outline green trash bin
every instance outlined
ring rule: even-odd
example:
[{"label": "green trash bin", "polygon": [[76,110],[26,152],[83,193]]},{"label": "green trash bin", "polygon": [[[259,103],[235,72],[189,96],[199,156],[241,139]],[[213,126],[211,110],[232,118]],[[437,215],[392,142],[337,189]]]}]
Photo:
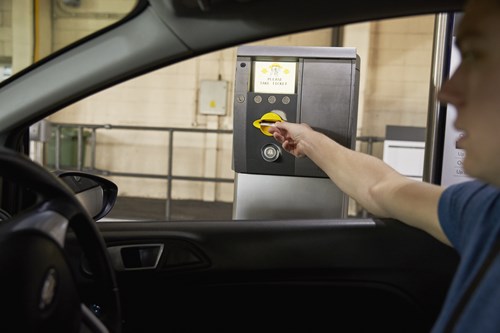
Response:
[{"label": "green trash bin", "polygon": [[[60,127],[60,142],[59,169],[74,169],[78,168],[78,128],[70,127]],[[56,166],[56,143],[57,127],[52,127],[50,138],[46,145],[45,156],[46,166],[53,168]],[[82,166],[85,166],[85,153],[88,140],[92,132],[84,130],[82,134]]]}]

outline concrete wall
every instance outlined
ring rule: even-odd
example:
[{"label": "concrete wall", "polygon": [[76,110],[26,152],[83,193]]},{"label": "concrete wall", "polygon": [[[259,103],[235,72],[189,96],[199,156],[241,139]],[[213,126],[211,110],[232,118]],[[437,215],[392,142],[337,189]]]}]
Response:
[{"label": "concrete wall", "polygon": [[5,0],[0,2],[0,58],[12,58],[12,0]]},{"label": "concrete wall", "polygon": [[[358,129],[358,135],[369,136],[385,136],[385,125],[426,126],[427,108],[428,100],[434,24],[434,15],[401,19],[396,19],[351,25],[346,28],[344,42],[346,46],[356,46],[362,59]],[[381,144],[375,145],[374,155],[382,157]]]}]

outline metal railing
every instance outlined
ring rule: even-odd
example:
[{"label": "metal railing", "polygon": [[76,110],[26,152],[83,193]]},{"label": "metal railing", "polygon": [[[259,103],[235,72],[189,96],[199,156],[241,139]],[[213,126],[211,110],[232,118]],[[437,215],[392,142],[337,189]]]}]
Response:
[{"label": "metal railing", "polygon": [[366,152],[368,155],[372,155],[373,153],[373,145],[376,143],[381,143],[385,141],[385,138],[383,137],[371,136],[360,136],[356,138],[357,141],[362,142],[366,142],[367,144],[367,148]]},{"label": "metal railing", "polygon": [[[166,220],[170,220],[171,212],[172,184],[174,180],[222,183],[233,183],[234,179],[230,178],[208,177],[182,176],[173,174],[174,137],[174,133],[178,132],[195,133],[232,134],[233,130],[207,129],[164,127],[155,127],[135,126],[113,125],[75,124],[55,123],[50,123],[55,131],[55,149],[54,166],[57,170],[61,168],[61,132],[63,128],[72,128],[77,130],[77,161],[75,169],[105,176],[131,177],[136,178],[165,179],[167,183],[165,214]],[[168,162],[166,174],[139,173],[121,172],[96,168],[97,134],[98,130],[119,130],[167,132],[169,141],[167,153]],[[89,138],[90,152],[90,162],[88,167],[84,166],[84,139],[84,131],[88,129],[91,133]]]},{"label": "metal railing", "polygon": [[[75,169],[78,170],[105,176],[131,177],[136,178],[165,179],[167,182],[167,187],[165,209],[165,217],[167,221],[170,220],[171,212],[172,185],[174,180],[222,183],[233,183],[234,179],[230,178],[208,177],[182,176],[173,174],[174,152],[174,136],[175,132],[196,133],[233,134],[232,130],[190,128],[159,127],[131,126],[104,124],[84,124],[50,123],[55,132],[54,149],[54,169],[61,169],[61,134],[63,128],[77,129],[77,140],[76,149],[77,159]],[[168,165],[166,174],[120,172],[109,170],[100,169],[96,167],[97,133],[100,130],[115,130],[146,131],[167,132],[169,142],[167,151]],[[366,153],[371,155],[373,151],[373,145],[384,141],[384,137],[366,136],[361,136],[356,138],[357,141],[367,143]],[[84,147],[88,143],[90,147],[90,162],[88,167],[84,166]],[[86,130],[91,132],[88,142],[84,141],[84,134]],[[362,215],[366,215],[365,211]]]}]

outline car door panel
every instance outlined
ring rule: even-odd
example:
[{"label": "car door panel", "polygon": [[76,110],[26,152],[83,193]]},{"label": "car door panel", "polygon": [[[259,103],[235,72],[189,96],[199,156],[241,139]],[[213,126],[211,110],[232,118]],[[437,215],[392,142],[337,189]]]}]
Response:
[{"label": "car door panel", "polygon": [[118,279],[123,299],[124,317],[128,319],[125,328],[131,332],[140,329],[157,329],[165,322],[165,327],[177,331],[195,331],[208,328],[222,330],[234,329],[247,331],[260,328],[293,329],[300,327],[311,329],[342,327],[351,331],[392,331],[419,332],[428,331],[437,315],[458,260],[456,253],[452,249],[420,231],[393,220],[368,219],[352,220],[247,221],[193,222],[98,222],[108,246],[158,244],[165,245],[156,269],[118,271]]}]

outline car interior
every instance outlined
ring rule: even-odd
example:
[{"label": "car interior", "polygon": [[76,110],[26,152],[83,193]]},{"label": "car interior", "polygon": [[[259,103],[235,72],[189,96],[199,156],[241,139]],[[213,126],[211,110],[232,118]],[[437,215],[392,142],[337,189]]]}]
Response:
[{"label": "car interior", "polygon": [[[269,180],[237,177],[240,192],[246,181],[257,184],[259,191],[244,198],[238,207],[260,212],[243,219],[223,218],[209,212],[196,220],[169,218],[111,218],[128,187],[115,180],[134,170],[135,158],[149,134],[139,130],[127,135],[126,147],[137,143],[137,150],[121,159],[132,171],[105,172],[106,165],[90,170],[41,165],[33,158],[34,146],[30,140],[36,125],[50,116],[56,123],[61,112],[68,115],[61,124],[78,113],[93,114],[90,98],[100,98],[115,86],[136,87],[130,82],[172,67],[216,51],[239,47],[239,51],[225,51],[241,73],[254,61],[268,62],[273,57],[254,55],[255,50],[285,52],[266,46],[244,48],[240,46],[288,35],[372,21],[428,15],[447,15],[461,12],[464,0],[351,1],[215,0],[138,0],[116,21],[32,63],[0,83],[0,260],[5,332],[128,332],[271,331],[428,332],[437,318],[459,260],[455,251],[427,234],[395,220],[362,213],[348,214],[348,199],[342,194],[339,208],[327,197],[289,194],[294,203],[274,204],[269,201],[283,191],[272,192]],[[228,99],[234,106],[234,121],[217,128],[224,137],[230,155],[242,160],[224,160],[229,171],[222,175],[207,173],[201,176],[223,183],[221,192],[233,186],[234,170],[250,170],[253,159],[242,153],[247,142],[232,133],[254,131],[256,140],[269,140],[264,128],[283,114],[267,113],[257,120],[240,113],[239,89],[249,89],[249,82],[235,83]],[[146,110],[135,104],[135,115],[120,126],[91,124],[90,118],[80,118],[92,134],[103,129],[130,130],[146,117]],[[168,176],[156,177],[160,163],[155,158],[165,153],[163,145],[146,157],[154,178],[168,179],[176,169],[179,187],[190,188],[190,178],[170,164]],[[53,1],[61,11],[99,1]],[[291,209],[305,201],[312,201],[317,218]],[[349,77],[354,78],[365,60],[354,55],[349,62]],[[134,99],[122,93],[123,106],[109,111],[112,117],[119,117]],[[426,147],[426,160],[440,161],[440,152]],[[316,177],[319,171],[304,163],[305,177]],[[351,90],[347,104],[356,109],[358,93]],[[262,150],[264,160],[274,162],[276,150]],[[173,133],[168,132],[151,140],[173,142]],[[139,187],[155,188],[145,177],[135,180]],[[177,80],[164,85],[184,85],[182,66]],[[299,70],[302,75],[313,61],[304,60]],[[101,160],[119,159],[112,153],[100,155]],[[328,217],[332,209],[343,209],[340,216]],[[322,124],[325,118],[313,116],[308,120]],[[271,212],[286,208],[291,214],[279,215]],[[313,192],[328,185],[313,182]],[[244,97],[257,101],[252,93],[245,90]],[[210,151],[204,151],[199,159],[211,158]],[[85,140],[85,133],[78,132],[75,140]],[[108,145],[113,146],[113,134],[107,134]],[[167,168],[172,161],[164,159],[160,167]],[[349,125],[356,137],[356,120]],[[443,132],[433,134],[441,144]],[[331,123],[340,122],[338,115],[332,115]],[[199,100],[179,97],[195,105]],[[198,168],[198,163],[190,162],[186,168]],[[204,135],[215,129],[206,124]],[[281,55],[277,58],[287,62],[292,58]],[[431,88],[431,92],[428,99],[437,104]],[[355,150],[355,141],[344,143]],[[165,195],[165,183],[157,190]],[[207,147],[213,138],[206,135]],[[302,48],[304,59],[310,55]],[[256,205],[248,206],[255,196]],[[169,110],[160,111],[168,117]],[[207,61],[222,62],[222,58]]]}]

